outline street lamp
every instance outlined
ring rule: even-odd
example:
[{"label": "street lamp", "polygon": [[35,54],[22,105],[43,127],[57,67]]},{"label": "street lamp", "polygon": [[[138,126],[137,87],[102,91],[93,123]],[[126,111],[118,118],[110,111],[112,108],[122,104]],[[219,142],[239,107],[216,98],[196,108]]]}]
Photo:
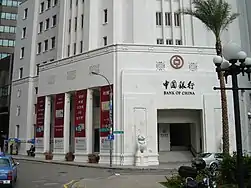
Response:
[{"label": "street lamp", "polygon": [[[109,117],[110,125],[109,129],[110,127],[109,133],[111,138],[113,136],[113,107],[112,100],[113,102],[112,88],[110,83],[107,77],[99,73],[95,72],[91,72],[91,74],[103,77],[105,79],[109,86]],[[110,143],[110,167],[112,167],[112,162],[113,146],[113,140],[112,138],[109,139]]]},{"label": "street lamp", "polygon": [[238,187],[240,188],[244,188],[244,182],[243,159],[242,142],[241,127],[240,113],[239,98],[239,90],[251,90],[251,88],[239,88],[238,85],[238,74],[242,73],[243,77],[244,76],[246,72],[247,75],[250,82],[251,64],[251,58],[248,58],[246,53],[243,50],[242,52],[240,46],[234,43],[229,43],[223,47],[223,55],[224,59],[220,56],[216,56],[213,60],[214,63],[216,67],[216,71],[218,74],[218,78],[220,74],[222,71],[227,83],[227,77],[230,76],[232,77],[232,87],[230,88],[220,88],[214,87],[214,90],[232,90],[233,92],[234,111],[235,123],[236,138],[237,158],[238,181]]}]

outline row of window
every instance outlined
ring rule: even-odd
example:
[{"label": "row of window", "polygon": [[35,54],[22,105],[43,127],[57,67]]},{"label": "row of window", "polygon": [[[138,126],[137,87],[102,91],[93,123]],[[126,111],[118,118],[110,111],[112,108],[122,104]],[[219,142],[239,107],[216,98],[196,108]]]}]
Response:
[{"label": "row of window", "polygon": [[16,33],[16,27],[10,26],[0,26],[0,32],[5,33]]},{"label": "row of window", "polygon": [[11,47],[15,46],[15,40],[8,40],[0,39],[0,46]]},{"label": "row of window", "polygon": [[[173,40],[171,39],[166,39],[166,45],[173,45]],[[176,39],[175,42],[176,45],[182,45],[182,40],[178,39]],[[157,44],[164,44],[164,39],[157,39]]]},{"label": "row of window", "polygon": [[17,18],[17,14],[12,13],[2,12],[1,15],[1,19],[14,20],[18,19]]},{"label": "row of window", "polygon": [[[76,16],[74,19],[74,27],[75,33],[77,31],[78,25],[78,19]],[[84,16],[82,13],[81,18],[81,27],[83,30],[84,24]],[[69,30],[68,30],[70,34],[71,30],[72,21],[70,18],[69,20]]]},{"label": "row of window", "polygon": [[[39,25],[38,29],[38,33],[41,33],[44,29],[45,31],[49,29],[50,25],[50,18],[48,18],[44,21],[46,22],[40,22]],[[55,15],[52,17],[51,26],[51,27],[55,27],[57,22],[57,15]]]},{"label": "row of window", "polygon": [[[168,26],[169,26],[173,25],[172,22],[172,13],[170,12],[165,12],[165,25]],[[156,12],[156,25],[159,26],[163,25],[163,21],[162,12]],[[181,24],[181,18],[180,13],[174,13],[173,15],[174,17],[174,26],[180,26]]]},{"label": "row of window", "polygon": [[1,4],[4,6],[17,7],[18,7],[18,6],[21,2],[22,1],[14,0],[1,0]]},{"label": "row of window", "polygon": [[[40,13],[42,13],[46,10],[50,9],[51,6],[53,6],[53,7],[57,5],[58,1],[59,0],[53,0],[53,3],[52,0],[47,0],[46,3],[44,1],[40,3]],[[52,3],[54,4],[51,4]]]},{"label": "row of window", "polygon": [[0,59],[6,58],[6,57],[10,55],[11,54],[5,53],[0,53]]},{"label": "row of window", "polygon": [[[49,40],[47,38],[45,41],[44,39],[43,45],[44,43],[43,47],[44,45],[43,51],[45,52],[49,50]],[[54,49],[56,45],[56,39],[57,38],[53,37],[51,39],[51,48],[50,49]],[[42,51],[42,42],[39,42],[37,45],[37,54],[40,54]]]},{"label": "row of window", "polygon": [[[83,51],[83,41],[80,41],[79,46],[79,53],[82,53]],[[77,51],[77,43],[74,43],[73,46],[73,55],[76,55]],[[67,55],[69,58],[70,55],[70,51],[71,47],[69,44],[67,47]]]},{"label": "row of window", "polygon": [[[72,8],[73,0],[70,0],[70,8]],[[78,0],[75,0],[75,3],[77,7],[78,5]],[[82,0],[82,3],[84,3],[84,0]]]}]

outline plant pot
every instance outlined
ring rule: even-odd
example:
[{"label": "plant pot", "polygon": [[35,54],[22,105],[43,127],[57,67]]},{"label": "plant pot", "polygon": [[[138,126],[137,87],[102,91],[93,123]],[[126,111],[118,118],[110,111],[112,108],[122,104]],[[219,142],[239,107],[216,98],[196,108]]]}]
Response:
[{"label": "plant pot", "polygon": [[98,163],[99,161],[99,156],[96,154],[89,154],[88,157],[88,162],[91,163]]},{"label": "plant pot", "polygon": [[45,160],[52,160],[53,158],[53,154],[49,153],[46,153],[45,156]]},{"label": "plant pot", "polygon": [[68,161],[74,161],[75,157],[75,156],[72,152],[68,152],[65,156],[65,160]]}]

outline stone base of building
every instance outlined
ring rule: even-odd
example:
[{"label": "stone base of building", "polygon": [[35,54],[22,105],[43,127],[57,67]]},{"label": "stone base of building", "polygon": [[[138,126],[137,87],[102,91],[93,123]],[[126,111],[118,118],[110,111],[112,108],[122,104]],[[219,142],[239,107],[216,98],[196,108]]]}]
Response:
[{"label": "stone base of building", "polygon": [[53,153],[53,160],[60,161],[64,161],[65,159],[65,154],[63,153]]},{"label": "stone base of building", "polygon": [[45,157],[44,153],[38,152],[35,153],[35,158],[38,159],[45,159]]},{"label": "stone base of building", "polygon": [[88,154],[75,153],[75,155],[74,153],[75,157],[74,162],[88,162]]}]

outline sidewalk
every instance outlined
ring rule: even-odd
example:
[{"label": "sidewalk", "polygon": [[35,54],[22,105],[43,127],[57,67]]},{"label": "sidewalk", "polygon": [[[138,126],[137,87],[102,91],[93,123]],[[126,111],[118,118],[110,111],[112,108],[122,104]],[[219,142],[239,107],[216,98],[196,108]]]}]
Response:
[{"label": "sidewalk", "polygon": [[190,165],[190,163],[180,163],[180,162],[160,164],[159,166],[149,166],[145,167],[127,166],[117,166],[109,167],[109,165],[99,164],[88,163],[80,162],[72,162],[64,161],[48,160],[40,159],[26,156],[18,155],[13,155],[13,158],[17,160],[21,160],[38,162],[45,163],[57,164],[74,166],[83,167],[93,168],[108,169],[127,170],[145,170],[149,171],[162,170],[177,170],[180,166],[185,165]]},{"label": "sidewalk", "polygon": [[119,175],[117,176],[115,175],[108,178],[96,179],[84,179],[72,185],[71,188],[95,188],[99,187],[106,188],[163,188],[165,187],[158,183],[161,182],[165,182],[166,180],[164,176],[162,175],[139,175],[135,176],[131,175],[126,175],[121,176]]}]

